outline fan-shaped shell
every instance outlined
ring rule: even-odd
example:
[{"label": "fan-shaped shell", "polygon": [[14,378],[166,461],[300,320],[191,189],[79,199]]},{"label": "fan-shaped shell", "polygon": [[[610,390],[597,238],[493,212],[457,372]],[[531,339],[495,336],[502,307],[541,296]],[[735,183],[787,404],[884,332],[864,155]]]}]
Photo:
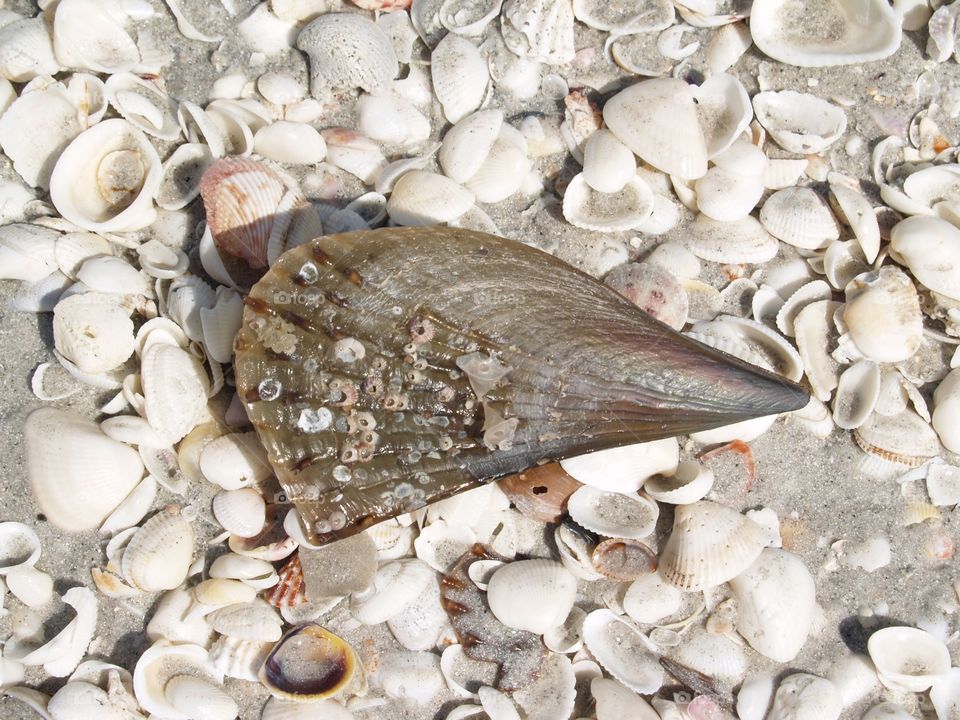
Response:
[{"label": "fan-shaped shell", "polygon": [[759,4],[751,14],[749,26],[754,43],[766,55],[789,65],[804,67],[817,67],[860,64],[885,58],[897,51],[901,41],[901,18],[889,4],[880,0],[841,0],[818,6],[819,12],[810,12],[808,8],[783,0],[770,0]]},{"label": "fan-shaped shell", "polygon": [[265,503],[261,494],[253,488],[240,488],[242,489],[222,491],[215,496],[213,502],[213,513],[219,523],[230,533],[242,537],[252,537],[261,531],[265,522]]},{"label": "fan-shaped shell", "polygon": [[754,218],[748,215],[735,221],[727,222],[720,222],[700,213],[689,226],[688,247],[693,254],[704,260],[723,263],[763,263],[773,258],[777,253],[779,246],[777,240]]},{"label": "fan-shaped shell", "polygon": [[163,442],[171,444],[178,442],[200,422],[205,411],[209,385],[206,374],[197,359],[181,348],[165,344],[154,344],[145,351],[141,359],[141,380],[143,385],[144,409],[146,417]]},{"label": "fan-shaped shell", "polygon": [[677,506],[673,529],[660,557],[660,571],[664,578],[678,587],[688,590],[698,590],[716,586],[737,576],[759,556],[764,546],[764,531],[754,522],[732,509],[709,501],[700,501],[692,504]]},{"label": "fan-shaped shell", "polygon": [[847,303],[843,312],[843,319],[851,338],[860,352],[870,359],[879,362],[896,362],[907,359],[919,349],[922,336],[922,315],[917,291],[907,275],[894,266],[883,266],[879,271],[866,273],[854,279],[847,288]]},{"label": "fan-shaped shell", "polygon": [[803,249],[817,249],[839,238],[839,227],[835,218],[824,199],[812,189],[803,187],[793,187],[777,191],[767,199],[760,211],[760,221],[771,234],[787,243]]},{"label": "fan-shaped shell", "polygon": [[506,0],[501,15],[501,29],[505,44],[517,55],[552,65],[563,65],[574,59],[574,13],[571,3],[558,3],[547,0]]},{"label": "fan-shaped shell", "polygon": [[679,645],[670,651],[670,657],[684,666],[722,683],[735,685],[742,681],[747,669],[747,658],[742,646],[725,635],[712,633],[698,627],[685,635]]},{"label": "fan-shaped shell", "polygon": [[454,220],[462,215],[474,205],[475,198],[472,192],[458,185],[448,178],[438,174],[425,171],[414,170],[402,176],[397,182],[387,204],[387,212],[393,220],[402,225],[429,225]]},{"label": "fan-shaped shell", "polygon": [[937,435],[926,421],[909,409],[895,415],[885,416],[874,413],[861,425],[853,431],[853,438],[864,452],[892,463],[914,467],[921,465],[941,451]]},{"label": "fan-shaped shell", "polygon": [[14,15],[12,20],[4,24],[0,30],[0,76],[12,81],[20,83],[27,82],[38,76],[54,75],[61,69],[53,50],[52,40],[46,23],[42,17],[28,18],[20,18]]},{"label": "fan-shaped shell", "polygon": [[322,97],[332,90],[350,89],[359,87],[368,92],[375,92],[385,86],[398,73],[398,62],[392,44],[386,34],[371,20],[363,15],[355,13],[329,13],[320,15],[301,30],[297,38],[297,47],[310,57],[311,93],[314,97]]},{"label": "fan-shaped shell", "polygon": [[561,624],[570,612],[576,596],[577,579],[559,563],[547,560],[522,560],[506,564],[495,570],[487,585],[487,599],[491,610],[498,620],[509,627],[541,634]]},{"label": "fan-shaped shell", "polygon": [[608,100],[603,109],[603,118],[607,126],[615,136],[643,160],[666,173],[687,179],[694,179],[703,176],[707,169],[707,148],[698,118],[693,94],[686,82],[672,78],[658,78],[640,82],[618,93]]},{"label": "fan-shaped shell", "polygon": [[193,560],[194,538],[191,526],[182,516],[178,507],[170,506],[152,517],[132,537],[123,554],[121,569],[126,580],[136,588],[149,592],[172,589],[178,586],[186,579],[189,567]]},{"label": "fan-shaped shell", "polygon": [[143,466],[137,451],[106,436],[95,423],[71,411],[48,406],[34,411],[27,419],[24,428],[27,474],[35,500],[50,522],[71,532],[95,528],[114,510],[135,487],[143,474]]},{"label": "fan-shaped shell", "polygon": [[666,582],[658,572],[653,572],[641,576],[632,582],[628,588],[623,598],[623,607],[625,611],[631,618],[640,623],[655,623],[679,611],[682,605],[683,597],[681,590],[671,584]]},{"label": "fan-shaped shell", "polygon": [[435,94],[442,104],[445,118],[455,124],[472,112],[478,109],[485,95],[489,78],[489,70],[477,47],[470,41],[454,33],[450,33],[437,45],[431,56],[431,75]]}]

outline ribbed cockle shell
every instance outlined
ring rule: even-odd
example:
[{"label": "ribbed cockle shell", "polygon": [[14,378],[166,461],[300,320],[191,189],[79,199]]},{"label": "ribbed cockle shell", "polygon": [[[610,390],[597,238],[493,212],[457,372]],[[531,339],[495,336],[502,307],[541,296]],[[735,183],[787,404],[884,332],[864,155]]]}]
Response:
[{"label": "ribbed cockle shell", "polygon": [[693,432],[804,407],[808,396],[794,384],[690,340],[652,318],[610,288],[553,257],[521,243],[466,229],[394,228],[321,237],[285,253],[247,296],[243,324],[235,342],[237,388],[277,475],[300,512],[308,536],[316,543],[348,536],[376,522],[547,460]]}]

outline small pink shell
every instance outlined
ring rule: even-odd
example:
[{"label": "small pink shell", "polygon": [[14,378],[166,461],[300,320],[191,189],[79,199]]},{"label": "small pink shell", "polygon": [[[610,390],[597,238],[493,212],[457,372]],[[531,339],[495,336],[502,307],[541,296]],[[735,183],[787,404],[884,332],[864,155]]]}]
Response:
[{"label": "small pink shell", "polygon": [[298,553],[293,555],[279,572],[279,582],[265,593],[265,600],[276,608],[290,608],[304,605],[307,601],[302,567]]}]

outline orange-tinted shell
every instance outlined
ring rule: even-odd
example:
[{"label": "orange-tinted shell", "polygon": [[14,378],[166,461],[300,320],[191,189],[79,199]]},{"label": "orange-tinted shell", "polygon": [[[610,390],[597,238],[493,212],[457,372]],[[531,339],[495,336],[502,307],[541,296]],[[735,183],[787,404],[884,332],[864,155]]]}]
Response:
[{"label": "orange-tinted shell", "polygon": [[632,581],[657,570],[657,556],[651,548],[639,540],[624,538],[611,538],[599,543],[594,550],[592,556],[593,565],[596,570],[608,578],[618,581]]},{"label": "orange-tinted shell", "polygon": [[333,696],[349,686],[357,669],[357,658],[353,649],[345,640],[314,623],[308,623],[294,628],[281,638],[271,650],[259,672],[259,679],[275,697],[301,702],[310,702]]},{"label": "orange-tinted shell", "polygon": [[288,608],[300,606],[307,602],[303,572],[298,552],[288,561],[280,571],[278,583],[267,591],[265,598],[272,606],[279,608]]},{"label": "orange-tinted shell", "polygon": [[500,487],[514,505],[522,514],[543,522],[559,522],[566,512],[566,502],[569,497],[581,484],[562,469],[559,463],[547,463],[507,477],[500,481]]}]

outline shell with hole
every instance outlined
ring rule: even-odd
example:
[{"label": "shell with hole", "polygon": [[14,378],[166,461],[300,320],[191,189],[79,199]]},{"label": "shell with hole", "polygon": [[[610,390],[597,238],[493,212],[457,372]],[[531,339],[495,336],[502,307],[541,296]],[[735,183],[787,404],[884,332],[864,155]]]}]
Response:
[{"label": "shell with hole", "polygon": [[509,627],[541,634],[563,623],[573,605],[576,596],[577,582],[575,577],[558,562],[534,559],[508,563],[495,570],[487,585],[487,599],[491,610],[498,620]]},{"label": "shell with hole", "polygon": [[153,202],[162,178],[162,165],[158,154],[142,131],[124,119],[110,119],[98,123],[75,138],[59,157],[50,178],[51,201],[63,217],[83,229],[99,232],[124,232],[138,230],[150,225],[157,218]]},{"label": "shell with hole", "polygon": [[695,503],[678,506],[675,515],[673,529],[660,557],[660,572],[666,580],[685,590],[699,590],[716,586],[739,575],[760,555],[764,546],[764,533],[760,526],[731,508],[708,501],[702,500]]},{"label": "shell with hole", "polygon": [[70,410],[46,407],[35,410],[28,418],[24,427],[27,475],[34,498],[49,522],[63,529],[74,532],[96,528],[129,494],[139,482],[143,474],[143,465],[139,455],[134,449],[107,436],[97,424]]}]

